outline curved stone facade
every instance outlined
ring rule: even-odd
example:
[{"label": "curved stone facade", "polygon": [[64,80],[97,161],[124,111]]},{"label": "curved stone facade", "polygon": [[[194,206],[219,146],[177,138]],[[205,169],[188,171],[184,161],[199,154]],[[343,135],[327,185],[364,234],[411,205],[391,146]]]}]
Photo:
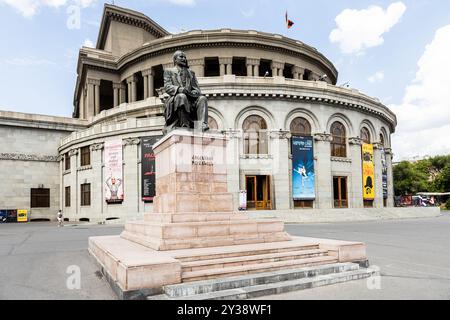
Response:
[{"label": "curved stone facade", "polygon": [[[65,203],[64,188],[70,187],[71,206],[64,208],[65,216],[74,220],[102,221],[117,218],[137,218],[145,212],[152,212],[152,203],[142,201],[141,180],[141,137],[162,136],[164,106],[159,98],[157,89],[161,86],[161,74],[165,68],[173,66],[172,59],[173,52],[180,49],[186,52],[191,69],[196,73],[203,93],[209,100],[209,116],[216,130],[228,138],[227,155],[228,191],[233,193],[235,210],[239,208],[239,190],[249,190],[250,181],[263,181],[264,190],[255,187],[255,193],[264,192],[266,200],[262,209],[285,210],[300,207],[292,198],[291,122],[300,117],[308,122],[314,142],[315,186],[316,200],[307,202],[307,207],[326,209],[336,207],[334,177],[345,177],[346,207],[353,208],[393,206],[392,161],[390,138],[396,127],[396,116],[376,99],[353,90],[336,86],[338,73],[332,63],[315,49],[301,42],[276,35],[252,31],[232,30],[192,31],[175,35],[166,34],[155,24],[160,33],[152,31],[152,36],[143,43],[129,45],[127,53],[119,35],[128,33],[130,28],[143,28],[135,21],[147,19],[145,25],[155,23],[141,14],[107,4],[96,49],[83,48],[80,52],[77,84],[74,103],[74,116],[90,121],[88,128],[73,133],[62,140],[59,150],[61,156],[61,203]],[[103,143],[112,139],[121,139],[123,143],[123,175],[124,201],[120,204],[106,203],[103,187],[105,171]],[[375,199],[368,203],[363,201],[363,185],[361,147],[363,143],[361,131],[369,132],[370,144],[374,145],[375,185]],[[263,140],[263,151],[251,152],[246,144],[245,120],[257,115],[265,124],[259,133]],[[331,149],[331,125],[337,121],[345,127],[345,155],[333,156]],[[81,184],[90,184],[91,201],[89,205],[80,205]],[[387,196],[382,194],[382,149],[386,157],[387,173]],[[90,165],[81,167],[81,152],[82,147],[90,147]],[[105,93],[104,81],[110,84],[110,97],[107,108],[102,103],[108,100],[99,96]],[[136,16],[136,20],[124,22],[116,17],[126,13]],[[70,170],[63,170],[65,154],[70,154]],[[124,33],[120,33],[121,24],[126,24]],[[270,70],[261,69],[261,62]],[[113,32],[118,32],[117,40]]]}]

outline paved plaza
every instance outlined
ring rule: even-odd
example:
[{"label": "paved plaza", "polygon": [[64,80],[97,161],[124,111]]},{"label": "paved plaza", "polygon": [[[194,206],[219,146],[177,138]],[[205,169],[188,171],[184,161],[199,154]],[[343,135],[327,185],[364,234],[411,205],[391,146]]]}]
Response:
[{"label": "paved plaza", "polygon": [[[286,230],[293,235],[360,241],[367,243],[367,254],[372,265],[378,266],[382,275],[380,281],[381,289],[376,289],[378,282],[374,281],[370,282],[375,289],[370,290],[365,280],[318,288],[275,296],[263,297],[266,299],[450,299],[450,215],[446,213],[438,218],[323,224],[287,225]],[[0,224],[0,300],[9,299],[116,299],[107,282],[102,279],[94,262],[87,252],[88,236],[95,236],[119,234],[124,227],[120,225],[78,225],[68,224],[63,228],[59,228],[53,223],[31,223],[29,224]],[[81,278],[80,289],[67,287],[74,287],[73,273],[79,267]]]}]

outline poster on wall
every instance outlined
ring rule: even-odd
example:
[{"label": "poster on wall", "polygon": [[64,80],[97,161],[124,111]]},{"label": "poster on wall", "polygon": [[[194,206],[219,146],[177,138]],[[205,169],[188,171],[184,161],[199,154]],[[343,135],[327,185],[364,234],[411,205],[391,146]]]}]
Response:
[{"label": "poster on wall", "polygon": [[382,172],[382,182],[383,194],[383,198],[386,199],[388,198],[388,190],[387,171],[386,156],[384,148],[381,148],[381,154]]},{"label": "poster on wall", "polygon": [[364,143],[362,146],[362,158],[363,180],[363,196],[364,200],[374,200],[375,198],[374,181],[375,183],[374,174],[374,162],[373,145]]},{"label": "poster on wall", "polygon": [[161,135],[156,137],[145,137],[141,138],[141,182],[142,200],[145,202],[152,202],[156,193],[156,185],[155,156],[153,150],[153,145],[161,139]]},{"label": "poster on wall", "polygon": [[105,191],[105,199],[107,203],[122,203],[124,199],[123,184],[122,147],[122,139],[116,139],[118,140],[105,141],[104,150],[105,176],[105,181],[104,185]]},{"label": "poster on wall", "polygon": [[293,200],[315,200],[315,183],[314,162],[313,141],[313,137],[309,136],[292,136],[292,180]]}]

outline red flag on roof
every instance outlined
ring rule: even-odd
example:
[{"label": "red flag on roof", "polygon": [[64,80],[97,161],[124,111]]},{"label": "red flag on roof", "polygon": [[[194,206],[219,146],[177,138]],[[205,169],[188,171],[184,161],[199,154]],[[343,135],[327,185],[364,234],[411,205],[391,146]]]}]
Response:
[{"label": "red flag on roof", "polygon": [[294,22],[288,19],[288,15],[287,10],[285,15],[286,25],[289,30],[294,24]]}]

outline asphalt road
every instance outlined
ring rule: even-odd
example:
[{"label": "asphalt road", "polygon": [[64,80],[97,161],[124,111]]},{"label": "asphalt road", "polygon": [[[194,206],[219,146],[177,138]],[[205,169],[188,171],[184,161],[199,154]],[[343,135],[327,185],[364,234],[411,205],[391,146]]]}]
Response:
[{"label": "asphalt road", "polygon": [[[287,225],[287,231],[294,235],[361,241],[367,243],[367,252],[371,265],[379,266],[382,276],[380,280],[380,289],[369,289],[366,280],[357,281],[274,296],[264,297],[264,299],[429,299],[450,299],[450,214],[438,218],[371,222],[306,225]],[[59,228],[53,223],[32,223],[30,224],[0,224],[0,300],[7,299],[115,299],[115,295],[98,272],[98,269],[87,251],[87,240],[88,236],[120,234],[123,226],[67,225],[63,228]],[[80,289],[77,288],[77,270],[80,271]],[[373,288],[377,283],[371,282]]]}]

